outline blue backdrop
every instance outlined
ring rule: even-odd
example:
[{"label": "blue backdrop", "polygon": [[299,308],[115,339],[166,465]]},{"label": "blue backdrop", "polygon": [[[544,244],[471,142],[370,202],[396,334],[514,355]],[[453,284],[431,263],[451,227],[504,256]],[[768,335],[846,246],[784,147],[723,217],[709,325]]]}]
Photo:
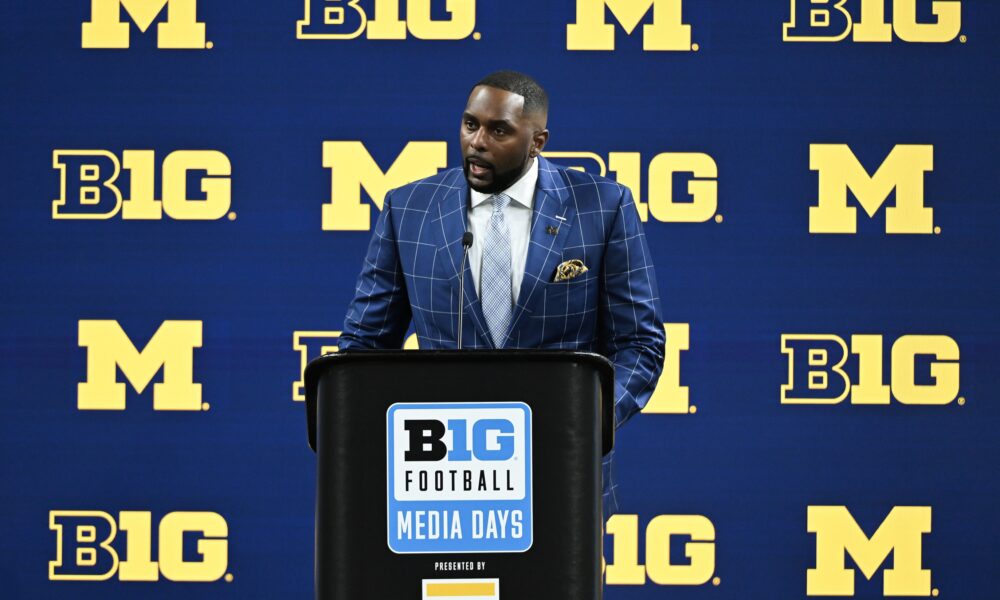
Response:
[{"label": "blue backdrop", "polygon": [[933,596],[966,600],[996,597],[998,458],[998,218],[997,3],[980,1],[887,0],[727,2],[722,0],[386,1],[81,0],[0,4],[3,293],[0,376],[0,596],[23,598],[309,597],[312,593],[315,458],[307,447],[299,382],[304,361],[334,348],[383,190],[458,163],[458,121],[471,84],[490,71],[507,67],[533,74],[551,94],[549,157],[626,182],[649,211],[646,227],[669,324],[668,360],[655,402],[618,433],[618,470],[623,511],[607,525],[608,598],[755,598]]}]

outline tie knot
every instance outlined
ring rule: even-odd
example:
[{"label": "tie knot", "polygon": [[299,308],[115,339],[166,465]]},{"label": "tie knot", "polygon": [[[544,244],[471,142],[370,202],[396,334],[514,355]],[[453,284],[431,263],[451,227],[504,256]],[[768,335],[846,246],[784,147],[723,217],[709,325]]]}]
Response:
[{"label": "tie knot", "polygon": [[501,193],[492,196],[492,199],[494,212],[499,212],[504,210],[508,206],[511,201],[511,198],[505,194]]}]

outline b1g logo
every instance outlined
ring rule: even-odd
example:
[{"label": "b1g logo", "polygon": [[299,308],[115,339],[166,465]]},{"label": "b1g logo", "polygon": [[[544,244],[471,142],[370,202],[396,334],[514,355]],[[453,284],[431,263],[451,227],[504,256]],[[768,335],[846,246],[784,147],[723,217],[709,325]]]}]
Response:
[{"label": "b1g logo", "polygon": [[117,381],[118,371],[122,373],[137,393],[142,393],[162,368],[163,381],[153,385],[153,410],[186,411],[208,410],[208,403],[202,403],[202,385],[193,381],[194,349],[202,346],[202,321],[163,321],[142,350],[138,350],[116,320],[81,320],[78,325],[78,345],[87,348],[87,380],[78,384],[77,404],[79,410],[126,410],[126,385]]},{"label": "b1g logo", "polygon": [[652,23],[642,26],[643,51],[685,51],[698,50],[698,45],[691,42],[691,26],[682,21],[682,0],[576,0],[576,22],[567,25],[567,50],[611,51],[615,49],[615,26],[607,21],[606,17],[609,12],[620,24],[627,34],[631,35],[647,13],[653,11]]},{"label": "b1g logo", "polygon": [[637,152],[609,152],[607,162],[598,154],[591,152],[577,152],[549,151],[542,155],[563,167],[610,177],[612,172],[615,180],[632,191],[639,216],[644,223],[651,218],[655,221],[669,223],[701,223],[711,221],[722,222],[722,216],[717,214],[718,198],[718,168],[714,159],[707,154],[692,152],[666,152],[657,154],[649,160],[646,173],[646,188],[643,187],[642,155]]},{"label": "b1g logo", "polygon": [[325,354],[338,352],[340,331],[301,330],[293,332],[293,350],[299,354],[299,365],[298,378],[292,385],[292,401],[305,401],[305,383],[304,379],[305,369],[309,361]]},{"label": "b1g logo", "polygon": [[206,42],[205,23],[196,21],[196,0],[91,0],[91,20],[82,25],[82,47],[90,49],[127,49],[130,45],[130,25],[122,20],[122,9],[130,17],[141,32],[145,33],[158,15],[167,7],[167,19],[157,26],[157,47],[163,49],[203,49],[212,47],[212,42]]},{"label": "b1g logo", "polygon": [[[663,369],[654,392],[642,411],[645,414],[692,414],[696,412],[696,407],[690,404],[690,388],[681,384],[681,363],[682,353],[690,349],[690,323],[663,323],[666,336]],[[292,349],[298,354],[299,360],[298,378],[292,383],[292,400],[298,402],[305,401],[304,371],[310,361],[325,354],[339,352],[340,331],[328,330],[298,330],[293,332],[292,341]],[[416,334],[411,334],[405,339],[403,350],[417,350],[419,346]]]},{"label": "b1g logo", "polygon": [[[892,396],[905,405],[948,405],[958,397],[960,380],[960,351],[956,340],[944,335],[903,335],[891,345],[891,385],[884,384],[883,367],[883,335],[852,335],[849,348],[843,337],[827,334],[784,334],[781,338],[781,350],[788,358],[788,383],[781,386],[781,404],[839,404],[849,397],[851,404],[888,405]],[[852,354],[858,356],[853,375],[849,375],[845,365]]]},{"label": "b1g logo", "polygon": [[810,144],[810,169],[818,173],[818,204],[809,208],[809,231],[813,234],[857,234],[857,207],[848,206],[849,189],[868,216],[873,218],[895,189],[895,205],[885,210],[885,233],[890,234],[923,234],[940,233],[940,229],[934,226],[932,208],[924,206],[924,183],[926,174],[934,169],[934,148],[930,145],[896,145],[871,176],[849,147],[843,144]]},{"label": "b1g logo", "polygon": [[816,534],[816,567],[807,570],[807,596],[854,596],[856,571],[845,566],[845,556],[849,554],[866,579],[870,580],[891,553],[893,557],[893,566],[883,571],[883,596],[938,596],[938,591],[931,588],[931,571],[922,567],[922,536],[932,531],[932,507],[897,506],[892,509],[871,537],[865,534],[845,506],[808,506],[808,532]]},{"label": "b1g logo", "polygon": [[[52,204],[52,219],[84,219],[99,220],[110,219],[119,214],[126,220],[160,220],[164,213],[173,220],[218,220],[227,215],[231,221],[236,214],[228,212],[231,205],[231,163],[226,155],[216,150],[178,150],[170,153],[164,158],[161,169],[162,200],[155,198],[156,165],[154,152],[150,150],[124,150],[121,161],[112,153],[105,150],[55,150],[53,154],[53,168],[59,172],[59,196]],[[128,198],[123,198],[122,190],[116,183],[124,168],[129,173]],[[188,188],[199,185],[202,198],[192,198]]]},{"label": "b1g logo", "polygon": [[[120,581],[158,581],[161,575],[170,581],[209,582],[221,579],[232,580],[232,575],[226,572],[228,565],[228,524],[222,516],[213,512],[170,512],[160,520],[157,532],[158,543],[157,560],[153,560],[153,534],[152,513],[144,511],[120,511],[117,520],[112,515],[102,511],[53,510],[49,512],[49,529],[55,533],[55,558],[49,562],[48,579],[54,581],[101,581],[111,579],[116,573]],[[185,548],[185,538],[192,540],[197,535],[196,545]]]},{"label": "b1g logo", "polygon": [[532,546],[531,411],[525,403],[433,403],[395,404],[387,410],[388,498],[388,546],[396,553],[483,552],[524,552]]},{"label": "b1g logo", "polygon": [[[544,156],[564,166],[605,176],[612,172],[617,181],[632,190],[640,217],[644,222],[651,219],[662,222],[722,222],[722,215],[717,213],[718,199],[718,168],[714,159],[705,153],[671,152],[657,154],[650,159],[647,169],[647,190],[644,197],[642,185],[642,157],[638,152],[610,152],[606,163],[600,155],[590,152],[544,152]],[[322,229],[329,231],[368,231],[371,226],[371,206],[363,201],[363,189],[375,207],[380,211],[386,192],[415,180],[431,176],[447,166],[447,143],[443,141],[409,141],[384,172],[361,141],[325,141],[322,150],[322,165],[331,171],[330,201],[322,206]],[[675,179],[682,181],[686,177],[686,185],[675,194]]]},{"label": "b1g logo", "polygon": [[893,0],[891,24],[886,17],[886,10],[889,0],[791,0],[790,18],[783,26],[783,40],[789,42],[839,42],[851,35],[853,42],[893,42],[893,32],[900,39],[907,42],[939,43],[952,41],[958,36],[961,29],[961,0],[921,0],[921,4],[930,6],[925,15],[934,19],[930,22],[919,22],[918,0]]},{"label": "b1g logo", "polygon": [[[720,579],[714,577],[716,557],[716,532],[714,524],[706,517],[701,515],[659,515],[650,520],[645,529],[645,565],[639,559],[640,539],[639,519],[637,515],[625,514],[615,514],[608,519],[605,533],[613,538],[612,561],[605,564],[605,580],[608,585],[646,585],[647,579],[657,585],[702,585],[710,581],[717,585]],[[685,540],[683,546],[684,558],[677,560],[671,557],[672,540]]]},{"label": "b1g logo", "polygon": [[[368,39],[387,40],[404,40],[408,33],[419,40],[460,40],[471,36],[479,40],[479,34],[474,32],[476,21],[476,0],[447,0],[445,11],[450,16],[446,19],[434,19],[431,0],[371,0],[361,7],[362,0],[305,0],[305,17],[297,23],[297,39],[354,39],[365,33]],[[406,18],[400,18],[401,5],[406,7]]]},{"label": "b1g logo", "polygon": [[[299,362],[298,379],[292,383],[292,400],[298,402],[305,401],[305,386],[304,377],[306,367],[310,361],[323,355],[339,352],[339,338],[342,331],[306,330],[298,330],[293,332],[292,343],[292,349],[299,354]],[[416,334],[411,334],[405,339],[403,350],[415,350],[419,348]]]}]

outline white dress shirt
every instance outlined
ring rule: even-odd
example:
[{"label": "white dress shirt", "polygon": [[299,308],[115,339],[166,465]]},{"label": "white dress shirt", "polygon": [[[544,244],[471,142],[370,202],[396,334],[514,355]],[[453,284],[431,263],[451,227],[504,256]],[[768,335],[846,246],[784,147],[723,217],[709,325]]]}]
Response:
[{"label": "white dress shirt", "polygon": [[[532,159],[532,164],[524,175],[502,192],[510,197],[511,201],[504,211],[504,218],[509,230],[511,245],[512,290],[512,303],[516,303],[524,275],[528,247],[533,201],[538,175],[538,159]],[[480,282],[484,250],[490,218],[493,211],[493,204],[489,199],[493,196],[470,189],[471,199],[468,215],[469,228],[473,235],[473,243],[469,251],[469,264],[477,295],[481,295],[481,286]]]}]

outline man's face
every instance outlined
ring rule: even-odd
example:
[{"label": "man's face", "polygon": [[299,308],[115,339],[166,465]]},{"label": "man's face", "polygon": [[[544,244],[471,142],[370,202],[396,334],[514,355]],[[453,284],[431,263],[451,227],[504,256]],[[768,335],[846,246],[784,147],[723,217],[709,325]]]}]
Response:
[{"label": "man's face", "polygon": [[463,170],[470,187],[482,193],[494,193],[504,190],[519,178],[531,166],[531,161],[542,149],[548,137],[544,114],[523,114],[524,99],[521,95],[488,86],[477,86],[472,90],[463,115],[460,133],[460,143],[463,155]]}]

